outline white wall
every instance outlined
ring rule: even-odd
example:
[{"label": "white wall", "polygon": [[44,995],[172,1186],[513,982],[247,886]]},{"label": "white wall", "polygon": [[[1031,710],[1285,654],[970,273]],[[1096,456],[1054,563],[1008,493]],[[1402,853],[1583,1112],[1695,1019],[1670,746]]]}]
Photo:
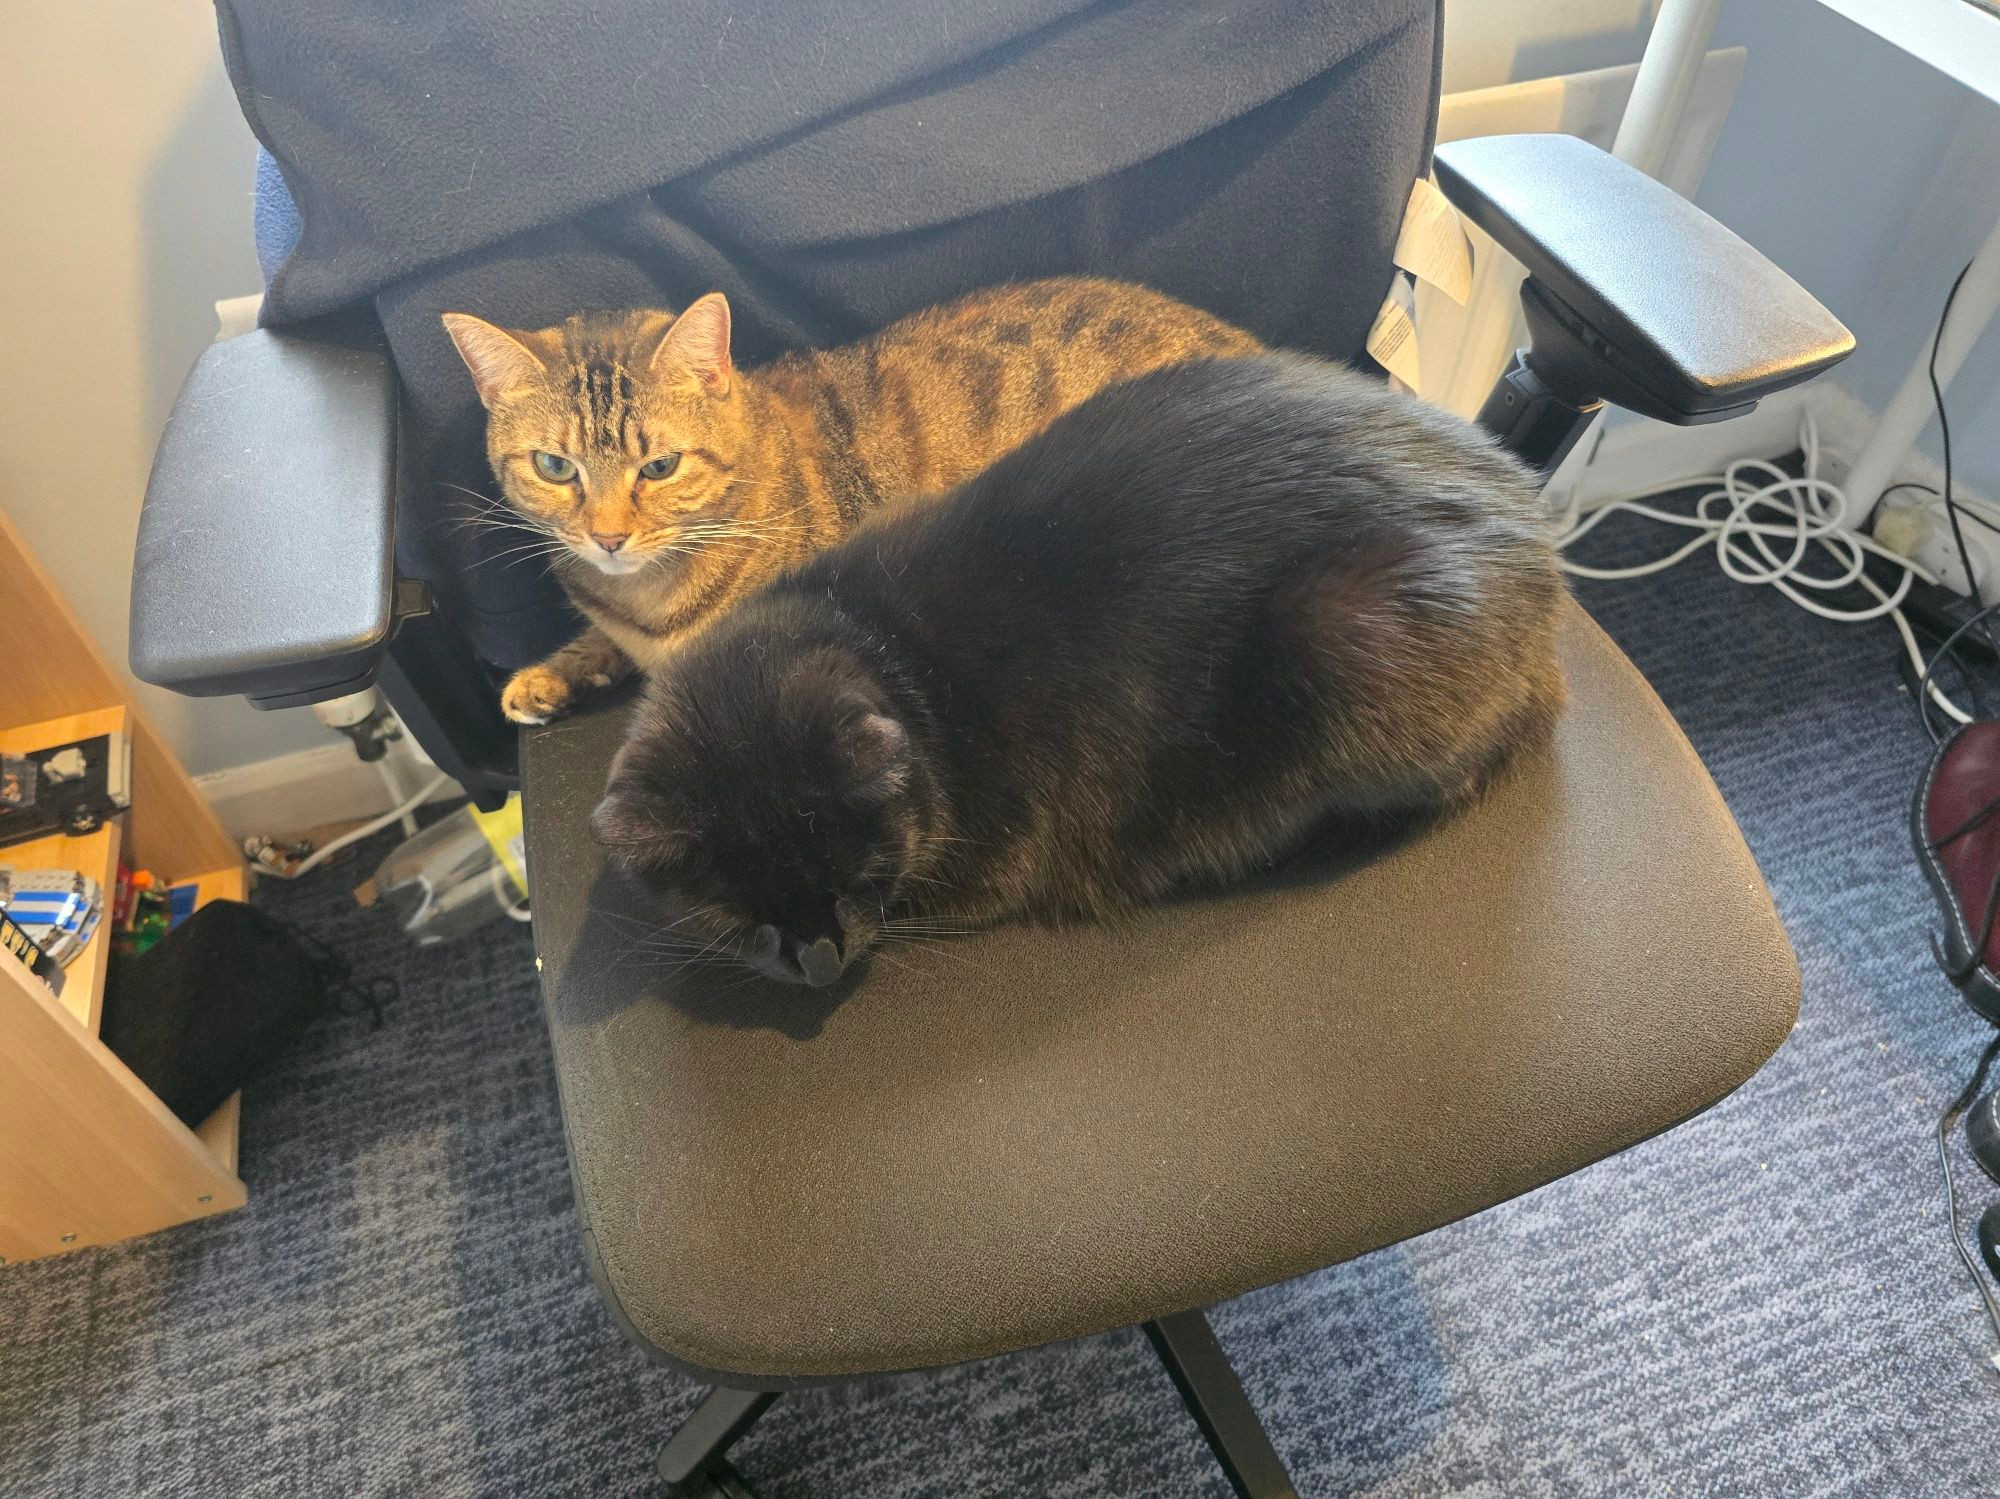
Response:
[{"label": "white wall", "polygon": [[[249,223],[253,148],[219,61],[213,11],[195,0],[142,3],[64,3],[10,6],[7,19],[8,81],[0,100],[0,426],[0,504],[24,533],[110,659],[123,667],[133,540],[153,448],[181,376],[214,332],[213,301],[259,288]],[[143,688],[145,704],[190,769],[200,773],[329,742],[308,713],[261,714],[234,698],[196,702]]]},{"label": "white wall", "polygon": [[[1858,351],[1832,378],[1874,410],[1885,404],[1912,359],[1928,346],[1948,285],[2000,216],[2000,107],[1816,0],[1724,0],[1711,47],[1746,47],[1747,70],[1695,200],[1781,265],[1839,315],[1857,335]],[[1447,0],[1443,84],[1447,93],[1638,59],[1659,0]],[[1949,394],[1955,474],[1978,493],[2000,499],[2000,332],[1978,344]],[[1918,444],[1935,461],[1942,453],[1934,422]],[[1908,0],[1908,5],[1954,7],[1956,0]]]},{"label": "white wall", "polygon": [[[2000,107],[1813,0],[1728,0],[1718,23],[1716,45],[1742,44],[1750,54],[1742,87],[1696,200],[1785,268],[1848,324],[1857,337],[1857,352],[1832,378],[1879,412],[1912,360],[1929,345],[1946,292],[2000,215]],[[2000,334],[1990,333],[1979,342],[1948,393],[1955,475],[1985,497],[2000,497]],[[1941,452],[1934,422],[1918,445],[1935,460]]]},{"label": "white wall", "polygon": [[1642,52],[1661,0],[1447,0],[1444,18],[1443,92],[1449,93],[1636,62]]}]

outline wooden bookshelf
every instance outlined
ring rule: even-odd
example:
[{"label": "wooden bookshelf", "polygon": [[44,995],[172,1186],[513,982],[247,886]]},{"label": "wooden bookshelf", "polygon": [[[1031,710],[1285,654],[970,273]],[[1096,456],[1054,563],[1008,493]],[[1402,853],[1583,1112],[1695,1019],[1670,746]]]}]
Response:
[{"label": "wooden bookshelf", "polygon": [[[113,892],[121,847],[122,819],[115,819],[94,833],[78,837],[58,834],[0,848],[0,864],[19,869],[72,868],[97,880],[108,905]],[[126,733],[126,712],[122,705],[28,725],[0,728],[0,752],[21,753],[108,733]],[[60,1000],[93,1035],[99,1030],[110,947],[107,924],[65,971],[65,981]]]},{"label": "wooden bookshelf", "polygon": [[[111,938],[108,915],[86,948],[67,966],[60,998],[8,953],[0,952],[0,1263],[11,1263],[132,1237],[241,1206],[247,1197],[237,1171],[240,1095],[229,1100],[191,1131],[98,1039]],[[122,851],[129,866],[148,868],[167,885],[196,883],[199,901],[243,897],[246,877],[239,853],[171,754],[6,518],[0,515],[0,749],[25,751],[121,729],[132,741],[132,809],[95,832],[79,837],[57,835],[0,849],[0,863],[19,868],[75,868],[99,880],[109,904]]]}]

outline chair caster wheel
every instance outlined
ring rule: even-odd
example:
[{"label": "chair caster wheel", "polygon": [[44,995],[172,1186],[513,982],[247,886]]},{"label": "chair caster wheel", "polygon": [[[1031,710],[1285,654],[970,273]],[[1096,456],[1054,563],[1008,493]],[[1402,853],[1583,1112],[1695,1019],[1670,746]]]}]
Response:
[{"label": "chair caster wheel", "polygon": [[741,1476],[726,1462],[718,1462],[714,1468],[678,1484],[669,1484],[666,1489],[670,1499],[757,1499],[755,1492]]}]

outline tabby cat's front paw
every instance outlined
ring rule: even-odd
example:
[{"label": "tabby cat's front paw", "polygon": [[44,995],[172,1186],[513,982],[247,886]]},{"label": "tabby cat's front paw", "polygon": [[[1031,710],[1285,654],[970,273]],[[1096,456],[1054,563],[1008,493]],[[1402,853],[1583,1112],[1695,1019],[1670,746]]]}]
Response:
[{"label": "tabby cat's front paw", "polygon": [[573,704],[578,688],[564,676],[544,665],[537,664],[516,672],[503,691],[501,703],[504,715],[516,724],[533,725],[545,724],[567,712]]}]

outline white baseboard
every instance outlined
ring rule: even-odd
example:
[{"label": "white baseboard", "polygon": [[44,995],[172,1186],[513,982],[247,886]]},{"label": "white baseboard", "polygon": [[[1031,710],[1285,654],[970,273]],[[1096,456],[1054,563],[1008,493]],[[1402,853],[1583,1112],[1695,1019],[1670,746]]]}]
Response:
[{"label": "white baseboard", "polygon": [[[375,817],[395,805],[377,766],[360,761],[346,740],[333,739],[328,745],[199,776],[195,782],[232,838],[295,833],[329,823]],[[436,772],[399,745],[391,748],[388,759],[399,784],[411,794]],[[430,799],[438,800],[461,794],[459,786],[449,781]]]}]

